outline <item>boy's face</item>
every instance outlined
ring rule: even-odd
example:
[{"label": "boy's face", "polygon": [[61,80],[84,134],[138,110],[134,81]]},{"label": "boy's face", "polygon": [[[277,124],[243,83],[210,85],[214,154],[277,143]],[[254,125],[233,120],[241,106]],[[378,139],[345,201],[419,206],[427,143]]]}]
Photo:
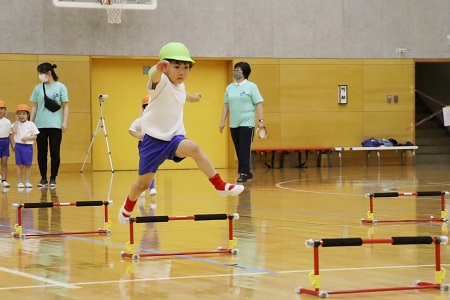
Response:
[{"label": "boy's face", "polygon": [[171,62],[166,72],[165,73],[173,84],[182,84],[189,74],[190,70],[190,64],[187,62],[181,62],[177,63],[175,62]]},{"label": "boy's face", "polygon": [[0,109],[0,118],[3,118],[6,114],[6,109],[7,108],[3,107],[1,108]]},{"label": "boy's face", "polygon": [[24,122],[28,120],[28,112],[26,111],[18,111],[17,114],[18,118],[20,122]]}]

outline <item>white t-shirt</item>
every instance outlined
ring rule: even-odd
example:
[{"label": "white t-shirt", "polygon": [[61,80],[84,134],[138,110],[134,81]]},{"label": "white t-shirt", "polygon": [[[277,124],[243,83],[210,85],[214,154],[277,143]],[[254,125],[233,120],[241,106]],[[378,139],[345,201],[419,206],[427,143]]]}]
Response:
[{"label": "white t-shirt", "polygon": [[9,136],[11,133],[11,124],[10,120],[4,117],[0,119],[0,138],[2,138],[9,137]]},{"label": "white t-shirt", "polygon": [[[158,139],[166,141],[170,141],[175,135],[185,135],[186,133],[183,121],[183,115],[184,105],[186,101],[186,92],[184,83],[178,84],[179,85],[172,84],[166,75],[162,74],[161,79],[155,90],[150,90],[150,102],[146,109],[145,109],[141,118],[141,132]],[[149,84],[151,87],[151,82]]]},{"label": "white t-shirt", "polygon": [[[14,140],[16,143],[27,144],[34,144],[34,140],[29,140],[25,142],[22,141],[22,138],[25,137],[33,136],[39,134],[39,131],[36,126],[33,122],[29,121],[22,122],[18,121],[18,125],[17,132],[14,136]],[[12,124],[11,128],[15,125],[13,124]]]},{"label": "white t-shirt", "polygon": [[140,117],[135,120],[134,120],[130,126],[129,130],[134,132],[139,133],[141,132],[141,117]]},{"label": "white t-shirt", "polygon": [[141,117],[140,117],[135,120],[134,120],[130,126],[129,130],[136,132],[141,132]]}]

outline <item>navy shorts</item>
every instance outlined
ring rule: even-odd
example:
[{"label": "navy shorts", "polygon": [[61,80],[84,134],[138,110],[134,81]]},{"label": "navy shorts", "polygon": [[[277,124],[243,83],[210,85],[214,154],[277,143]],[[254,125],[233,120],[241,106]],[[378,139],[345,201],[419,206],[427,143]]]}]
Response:
[{"label": "navy shorts", "polygon": [[0,138],[0,157],[9,157],[10,155],[9,146],[10,148],[10,141],[8,137],[4,137],[6,138]]},{"label": "navy shorts", "polygon": [[180,142],[186,139],[184,135],[179,135],[175,136],[169,141],[165,141],[154,138],[148,135],[145,135],[143,141],[138,145],[140,158],[139,163],[139,175],[143,175],[149,173],[155,173],[161,164],[166,160],[172,160],[175,162],[181,162],[184,158],[175,157],[175,153],[178,147]]},{"label": "navy shorts", "polygon": [[26,144],[16,143],[15,146],[15,155],[16,165],[21,165],[30,166],[32,165],[33,151],[33,145],[31,144]]}]

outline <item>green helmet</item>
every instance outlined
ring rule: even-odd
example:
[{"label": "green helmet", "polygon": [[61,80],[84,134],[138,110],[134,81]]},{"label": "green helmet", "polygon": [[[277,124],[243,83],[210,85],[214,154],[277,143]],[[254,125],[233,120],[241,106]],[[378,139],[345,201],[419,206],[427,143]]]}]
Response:
[{"label": "green helmet", "polygon": [[189,51],[184,44],[176,42],[171,42],[162,47],[160,51],[159,56],[160,60],[169,59],[170,59],[189,62],[195,63],[195,61],[191,59]]}]

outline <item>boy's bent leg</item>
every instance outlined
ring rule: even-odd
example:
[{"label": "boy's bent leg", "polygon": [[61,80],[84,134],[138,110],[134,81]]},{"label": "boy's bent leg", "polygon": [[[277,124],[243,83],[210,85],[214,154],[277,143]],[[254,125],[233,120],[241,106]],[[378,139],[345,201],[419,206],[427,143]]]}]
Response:
[{"label": "boy's bent leg", "polygon": [[199,146],[194,142],[188,139],[185,139],[179,143],[177,150],[175,154],[178,157],[189,157],[193,158],[200,170],[205,174],[221,196],[225,196],[229,195],[233,196],[238,195],[244,190],[244,186],[231,184],[224,182],[213,166],[209,159]]},{"label": "boy's bent leg", "polygon": [[128,224],[127,219],[130,218],[136,204],[136,202],[141,193],[146,190],[153,179],[155,173],[148,173],[143,175],[139,175],[138,179],[132,186],[130,190],[129,194],[126,199],[119,211],[118,216],[119,222],[123,224]]}]

